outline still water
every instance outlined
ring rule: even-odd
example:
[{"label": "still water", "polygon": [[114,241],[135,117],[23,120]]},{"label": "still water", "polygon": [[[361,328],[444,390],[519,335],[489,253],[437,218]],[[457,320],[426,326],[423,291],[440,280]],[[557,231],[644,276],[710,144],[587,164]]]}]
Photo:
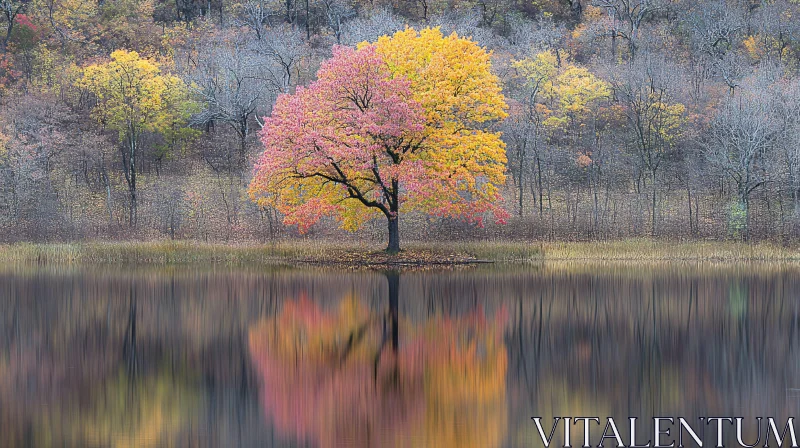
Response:
[{"label": "still water", "polygon": [[267,446],[354,447],[379,446],[464,447],[542,447],[530,417],[543,416],[548,430],[554,416],[595,416],[626,421],[627,417],[770,416],[783,418],[800,415],[800,366],[798,317],[800,304],[800,269],[797,265],[623,264],[551,264],[536,266],[495,266],[442,271],[386,273],[283,268],[174,267],[3,267],[0,275],[0,447],[35,446]]}]

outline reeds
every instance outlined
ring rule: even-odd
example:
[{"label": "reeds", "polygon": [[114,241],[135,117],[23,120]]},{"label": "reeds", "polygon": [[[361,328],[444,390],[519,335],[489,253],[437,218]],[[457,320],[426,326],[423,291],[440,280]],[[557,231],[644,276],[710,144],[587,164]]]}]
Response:
[{"label": "reeds", "polygon": [[[123,263],[146,264],[275,264],[304,262],[342,264],[367,262],[381,253],[381,247],[355,242],[334,242],[322,240],[288,240],[269,244],[230,245],[192,242],[159,241],[143,242],[105,242],[50,244],[27,244],[0,245],[0,262],[51,264]],[[418,256],[420,263],[447,263],[449,259],[517,263],[552,261],[800,261],[800,250],[766,243],[750,244],[735,242],[717,242],[703,241],[675,243],[642,239],[601,242],[522,242],[500,241],[430,242],[405,242],[402,256],[406,258]]]},{"label": "reeds", "polygon": [[558,242],[541,244],[545,260],[647,261],[800,261],[800,249],[783,247],[767,243],[746,243],[740,242],[718,241],[667,242],[645,239],[596,242]]},{"label": "reeds", "polygon": [[295,241],[283,243],[262,245],[234,245],[163,241],[151,242],[108,242],[49,244],[19,244],[0,246],[0,261],[11,262],[60,263],[106,263],[171,264],[213,263],[236,264],[269,264],[306,259],[323,259],[337,251],[352,248],[353,245],[347,245],[330,243],[322,244],[310,241]]}]

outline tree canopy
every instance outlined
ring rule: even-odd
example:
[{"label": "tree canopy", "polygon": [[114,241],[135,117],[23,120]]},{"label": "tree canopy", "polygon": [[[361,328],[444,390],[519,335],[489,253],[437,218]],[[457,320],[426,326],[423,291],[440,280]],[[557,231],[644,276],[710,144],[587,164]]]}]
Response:
[{"label": "tree canopy", "polygon": [[265,119],[261,135],[265,150],[257,162],[249,193],[259,204],[274,206],[285,216],[284,222],[298,225],[303,231],[324,216],[334,216],[345,228],[355,230],[376,214],[384,214],[389,224],[389,251],[399,251],[398,217],[401,211],[415,210],[440,216],[461,217],[480,224],[485,213],[492,213],[496,220],[502,221],[506,214],[500,204],[499,186],[504,183],[506,157],[499,133],[486,130],[488,124],[505,116],[505,103],[497,77],[491,73],[488,53],[472,41],[453,34],[445,38],[438,29],[426,29],[421,33],[408,29],[355,49],[335,46],[333,56],[320,67],[315,83],[279,97],[271,115]]}]

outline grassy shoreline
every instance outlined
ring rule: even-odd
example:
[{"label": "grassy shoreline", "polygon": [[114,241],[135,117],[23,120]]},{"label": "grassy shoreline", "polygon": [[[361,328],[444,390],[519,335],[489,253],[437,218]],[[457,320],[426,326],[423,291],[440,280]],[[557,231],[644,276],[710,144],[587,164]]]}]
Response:
[{"label": "grassy shoreline", "polygon": [[27,243],[0,245],[0,263],[74,264],[91,263],[128,263],[166,265],[173,264],[294,264],[377,265],[394,264],[423,265],[466,264],[484,262],[522,263],[556,261],[756,261],[789,262],[800,261],[800,248],[788,248],[764,243],[752,244],[702,241],[673,243],[648,240],[629,240],[598,242],[484,242],[478,241],[443,243],[408,242],[404,246],[404,251],[396,256],[389,256],[373,245],[306,240],[298,240],[259,245],[235,245],[164,241],[144,242],[105,242],[50,244],[31,244]]},{"label": "grassy shoreline", "polygon": [[159,265],[208,263],[237,265],[242,264],[262,265],[266,264],[373,265],[396,264],[424,265],[465,264],[488,262],[528,262],[542,260],[541,251],[537,245],[528,244],[494,243],[490,244],[475,242],[443,244],[407,243],[400,254],[390,256],[374,245],[308,240],[296,240],[267,244],[255,244],[243,245],[164,241],[142,242],[97,242],[54,244],[37,244],[25,243],[0,245],[0,263],[74,264],[115,263],[155,264]]}]

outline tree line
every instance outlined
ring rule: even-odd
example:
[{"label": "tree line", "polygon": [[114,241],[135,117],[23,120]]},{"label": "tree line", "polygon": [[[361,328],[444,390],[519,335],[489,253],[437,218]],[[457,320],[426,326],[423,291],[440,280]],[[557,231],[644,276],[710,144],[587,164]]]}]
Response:
[{"label": "tree line", "polygon": [[[0,223],[4,240],[40,240],[149,238],[256,241],[298,235],[298,229],[284,225],[286,210],[264,201],[252,201],[248,191],[255,165],[264,148],[258,134],[279,104],[278,98],[317,81],[321,66],[335,55],[337,45],[352,48],[407,29],[438,29],[443,37],[455,33],[484,49],[508,107],[481,126],[488,134],[500,136],[507,164],[496,202],[508,214],[505,225],[474,226],[475,215],[464,221],[460,213],[404,213],[402,231],[410,238],[500,237],[505,238],[598,239],[636,236],[759,239],[789,242],[800,236],[800,43],[800,2],[792,0],[691,2],[680,0],[546,0],[528,3],[509,0],[443,1],[249,0],[163,0],[1,0],[0,48]],[[354,211],[347,218],[366,226],[366,235],[382,240],[391,229]],[[301,230],[320,236],[341,237],[336,219],[326,217]]]}]

